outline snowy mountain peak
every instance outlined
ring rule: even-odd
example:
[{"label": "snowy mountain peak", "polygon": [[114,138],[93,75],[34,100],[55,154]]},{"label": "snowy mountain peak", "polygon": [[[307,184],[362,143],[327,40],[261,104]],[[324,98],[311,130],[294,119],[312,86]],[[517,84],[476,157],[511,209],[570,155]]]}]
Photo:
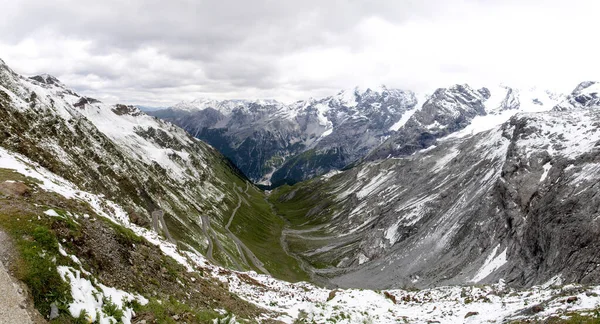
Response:
[{"label": "snowy mountain peak", "polygon": [[47,74],[41,74],[29,78],[31,79],[44,84],[49,85],[57,85],[63,87],[65,86],[55,77],[51,75]]},{"label": "snowy mountain peak", "polygon": [[577,94],[581,94],[582,92],[591,93],[593,92],[598,93],[600,90],[600,83],[599,83],[595,81],[584,81],[586,82],[582,82],[573,90],[572,94],[577,95]]},{"label": "snowy mountain peak", "polygon": [[587,81],[579,84],[565,100],[555,106],[553,109],[559,111],[574,109],[589,108],[600,107],[600,83],[593,81]]},{"label": "snowy mountain peak", "polygon": [[[325,98],[325,100],[334,99],[340,104],[347,107],[352,108],[360,105],[365,107],[370,106],[374,108],[373,105],[381,107],[382,103],[390,101],[396,101],[397,104],[401,105],[415,101],[417,96],[411,91],[389,88],[385,85],[381,85],[377,87],[370,87],[364,90],[359,87],[358,86],[351,90],[342,90],[332,97]],[[313,99],[314,103],[320,100]]]},{"label": "snowy mountain peak", "polygon": [[457,84],[447,88],[441,88],[437,89],[425,104],[439,103],[438,108],[442,109],[451,110],[461,108],[466,104],[481,103],[489,98],[489,89],[486,93],[485,89],[480,91],[474,89],[467,84]]}]

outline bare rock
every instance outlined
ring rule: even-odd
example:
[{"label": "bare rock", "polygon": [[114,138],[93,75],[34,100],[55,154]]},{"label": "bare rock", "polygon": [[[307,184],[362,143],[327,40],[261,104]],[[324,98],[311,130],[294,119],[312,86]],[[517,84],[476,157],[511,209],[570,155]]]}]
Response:
[{"label": "bare rock", "polygon": [[31,188],[21,182],[6,181],[1,183],[0,184],[0,193],[7,196],[20,197],[29,197],[31,194]]}]

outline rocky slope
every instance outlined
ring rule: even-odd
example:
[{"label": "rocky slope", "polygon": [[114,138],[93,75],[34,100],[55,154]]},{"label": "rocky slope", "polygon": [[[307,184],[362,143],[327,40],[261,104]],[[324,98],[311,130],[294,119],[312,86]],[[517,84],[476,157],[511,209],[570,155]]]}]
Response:
[{"label": "rocky slope", "polygon": [[[2,62],[0,67],[0,124],[3,130],[0,134],[0,145],[30,158],[52,172],[69,180],[84,190],[100,194],[124,207],[138,225],[155,228],[175,243],[207,253],[208,258],[219,264],[242,270],[255,270],[294,280],[304,278],[303,274],[296,270],[295,260],[287,256],[279,245],[277,237],[261,237],[255,234],[267,231],[278,232],[282,221],[274,216],[262,200],[263,194],[248,182],[241,173],[213,148],[187,134],[180,128],[145,114],[131,106],[105,104],[91,98],[80,96],[51,76],[44,75],[27,78],[17,75]],[[157,210],[164,211],[161,219],[153,218],[152,213]],[[242,197],[237,188],[245,192]]]},{"label": "rocky slope", "polygon": [[[379,291],[356,289],[326,289],[306,283],[290,283],[252,272],[236,272],[214,265],[196,251],[180,249],[153,230],[148,230],[130,222],[125,211],[118,205],[100,196],[78,189],[72,184],[22,156],[0,148],[0,187],[3,193],[0,197],[0,224],[17,244],[17,259],[9,264],[16,277],[27,284],[29,290],[24,293],[34,300],[37,310],[53,323],[144,323],[236,323],[240,322],[279,323],[316,322],[361,323],[366,322],[395,323],[399,320],[412,323],[438,322],[443,323],[560,320],[593,321],[600,306],[600,286],[560,285],[559,281],[550,281],[544,285],[525,290],[510,288],[502,281],[493,285],[443,287],[421,290],[398,289]],[[0,304],[0,310],[8,309],[5,304]]]},{"label": "rocky slope", "polygon": [[[474,134],[467,128],[411,155],[368,162],[340,174],[331,174],[297,186],[278,189],[274,197],[280,213],[291,221],[286,233],[291,250],[302,257],[315,272],[342,286],[387,288],[396,287],[427,287],[447,284],[496,282],[500,277],[513,286],[531,286],[556,278],[572,282],[594,283],[600,279],[597,232],[600,202],[598,198],[598,164],[600,157],[600,108],[586,103],[575,104],[568,110],[558,109],[548,112],[518,114],[506,122],[489,130]],[[579,93],[580,85],[566,101]]]}]

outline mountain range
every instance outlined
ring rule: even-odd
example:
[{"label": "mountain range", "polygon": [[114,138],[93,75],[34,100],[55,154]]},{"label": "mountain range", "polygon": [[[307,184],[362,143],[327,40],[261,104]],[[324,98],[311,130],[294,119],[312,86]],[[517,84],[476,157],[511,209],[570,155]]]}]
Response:
[{"label": "mountain range", "polygon": [[549,110],[564,99],[564,95],[533,89],[520,90],[504,86],[491,88],[473,89],[467,85],[456,85],[451,87],[438,89],[430,95],[380,86],[376,88],[343,90],[335,95],[319,99],[312,99],[286,104],[273,100],[229,100],[221,101],[202,99],[180,103],[167,109],[148,112],[152,115],[173,123],[216,148],[231,160],[252,181],[274,187],[285,183],[292,184],[347,167],[359,161],[383,158],[389,156],[405,156],[432,145],[436,139],[466,127],[477,117],[498,125],[516,112]]},{"label": "mountain range", "polygon": [[[20,76],[0,60],[0,261],[0,288],[9,277],[7,293],[22,301],[12,312],[26,312],[33,322],[168,323],[241,322],[427,322],[500,322],[556,320],[567,318],[592,320],[600,304],[599,226],[600,216],[600,83],[584,82],[565,95],[545,91],[459,85],[439,89],[429,95],[385,88],[343,91],[334,96],[285,105],[275,101],[194,101],[148,115],[132,105],[108,104],[76,93],[51,75]],[[298,183],[264,192],[251,182]],[[211,135],[212,146],[200,139]]]}]

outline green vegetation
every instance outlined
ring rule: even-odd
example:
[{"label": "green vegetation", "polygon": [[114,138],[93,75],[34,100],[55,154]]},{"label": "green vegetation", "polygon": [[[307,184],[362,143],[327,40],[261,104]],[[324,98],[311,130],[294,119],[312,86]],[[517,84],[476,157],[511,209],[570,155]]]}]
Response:
[{"label": "green vegetation", "polygon": [[[149,303],[143,306],[134,303],[134,310],[140,318],[144,318],[146,314],[151,314],[157,323],[164,323],[173,324],[182,322],[182,321],[190,323],[211,323],[215,319],[220,319],[225,317],[212,310],[200,310],[194,309],[185,304],[179,302],[173,298],[160,301],[152,297],[149,302]],[[174,319],[178,317],[178,321]]]},{"label": "green vegetation", "polygon": [[[275,277],[281,279],[291,281],[305,281],[309,280],[309,276],[303,271],[296,259],[286,254],[281,244],[281,236],[285,221],[275,214],[268,201],[265,200],[264,193],[252,186],[250,186],[247,192],[248,196],[244,193],[239,194],[242,199],[242,203],[234,219],[231,224],[230,230],[264,263],[264,267]],[[239,181],[235,181],[236,185],[244,189],[246,188],[246,183]],[[236,200],[230,210],[231,212],[237,204]]]},{"label": "green vegetation", "polygon": [[344,165],[342,153],[338,150],[334,149],[326,151],[318,151],[315,149],[310,149],[289,159],[282,165],[280,169],[275,172],[272,177],[275,186],[277,186],[285,183],[290,184],[294,184],[301,181],[307,177],[306,170],[313,170],[322,167],[328,167]]},{"label": "green vegetation", "polygon": [[273,155],[269,160],[265,161],[265,162],[262,168],[262,173],[266,173],[278,167],[284,163],[285,161],[284,157],[277,155]]},{"label": "green vegetation", "polygon": [[536,320],[521,320],[509,322],[512,324],[521,324],[538,323],[542,322],[546,324],[600,324],[600,308],[598,308],[593,311],[577,312],[569,312],[565,313],[559,317],[555,316],[546,319],[542,321]]},{"label": "green vegetation", "polygon": [[[56,220],[46,217],[38,220],[37,216],[42,214],[42,210],[32,204],[22,205],[19,200],[9,199],[0,195],[0,227],[13,239],[17,253],[15,263],[14,272],[17,278],[25,283],[31,290],[36,308],[43,314],[49,314],[51,304],[55,303],[60,307],[69,303],[71,298],[69,285],[63,281],[56,269],[56,261],[69,262],[58,253],[58,243],[56,237],[51,231],[52,223]],[[33,181],[11,170],[0,169],[0,184],[7,180],[20,181],[26,185],[33,186]]]},{"label": "green vegetation", "polygon": [[[56,265],[52,260],[60,257],[58,250],[58,244],[55,237],[50,232],[48,228],[44,226],[37,226],[34,228],[24,226],[17,230],[18,224],[13,223],[9,226],[9,230],[14,236],[25,235],[26,239],[21,239],[16,242],[20,257],[17,262],[16,271],[17,278],[23,281],[31,290],[35,304],[42,314],[48,314],[50,311],[50,304],[53,303],[64,305],[68,304],[71,299],[69,285],[63,281],[56,269]],[[27,232],[32,233],[32,237],[27,237]],[[19,215],[24,219],[25,215]],[[2,219],[3,224],[6,219]]]},{"label": "green vegetation", "polygon": [[116,319],[121,319],[124,315],[123,310],[119,308],[116,304],[113,303],[112,299],[106,298],[106,296],[103,300],[103,305],[102,310],[108,317],[112,317]]},{"label": "green vegetation", "polygon": [[[302,234],[289,234],[286,238],[287,245],[291,252],[300,255],[305,252],[315,250],[332,243],[333,237],[322,228],[322,225],[327,224],[335,213],[339,211],[340,206],[335,204],[333,199],[328,192],[327,188],[323,188],[323,182],[317,178],[293,186],[285,185],[275,190],[269,198],[277,214],[283,218],[287,224],[289,230],[296,231],[303,231]],[[313,257],[305,260],[313,267],[317,269],[329,268],[339,263],[345,256],[341,253],[334,255],[325,253],[311,256]],[[348,240],[344,243],[347,247],[356,244],[355,240]]]},{"label": "green vegetation", "polygon": [[[85,269],[94,275],[88,277],[92,282],[96,279],[106,285],[148,297],[152,296],[148,305],[142,306],[134,302],[127,305],[135,308],[138,317],[149,322],[171,323],[184,321],[190,323],[208,323],[215,319],[223,319],[227,317],[212,310],[218,308],[233,312],[240,318],[255,318],[261,310],[231,294],[225,285],[204,278],[201,270],[193,275],[174,260],[161,253],[159,249],[131,231],[95,214],[86,203],[76,200],[71,200],[37,188],[34,181],[10,170],[0,169],[0,186],[7,180],[21,181],[26,188],[17,193],[0,191],[0,229],[6,233],[14,244],[14,260],[10,263],[15,276],[26,284],[32,293],[34,305],[44,317],[50,314],[51,304],[56,303],[60,315],[51,323],[89,323],[88,314],[84,313],[77,318],[71,318],[67,307],[72,301],[69,284],[63,280],[56,269],[60,264],[78,269],[80,265],[75,263],[71,258],[62,256],[59,250],[59,241],[68,254],[77,256]],[[114,302],[105,298],[102,312],[119,320],[123,315],[123,309],[116,306]],[[50,208],[58,213],[58,217],[43,215]],[[88,214],[88,218],[74,216]],[[181,289],[181,285],[185,285],[188,289]]]}]

